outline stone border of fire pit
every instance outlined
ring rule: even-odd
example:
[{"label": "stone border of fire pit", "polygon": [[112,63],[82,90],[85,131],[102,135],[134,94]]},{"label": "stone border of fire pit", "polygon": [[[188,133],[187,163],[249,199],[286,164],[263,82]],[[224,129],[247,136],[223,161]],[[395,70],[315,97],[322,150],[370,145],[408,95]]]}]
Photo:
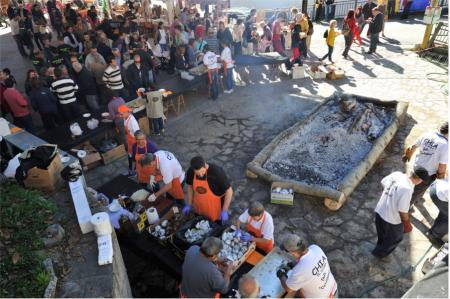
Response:
[{"label": "stone border of fire pit", "polygon": [[[345,94],[336,92],[313,110],[309,116],[305,119],[282,132],[258,153],[253,160],[247,164],[247,168],[246,175],[250,178],[255,178],[259,177],[270,182],[284,182],[290,184],[290,188],[299,193],[325,198],[324,204],[329,209],[334,211],[339,209],[345,202],[364,176],[367,174],[393,137],[405,118],[409,103],[401,101],[384,101],[372,98],[350,94]],[[261,167],[267,160],[281,141],[295,133],[310,123],[313,118],[320,112],[321,108],[338,96],[346,96],[350,97],[354,96],[358,101],[369,102],[387,107],[396,107],[395,118],[390,125],[386,127],[382,135],[376,139],[370,151],[363,160],[344,177],[342,181],[336,189],[327,186],[316,184],[310,184],[298,181],[285,179]]]}]

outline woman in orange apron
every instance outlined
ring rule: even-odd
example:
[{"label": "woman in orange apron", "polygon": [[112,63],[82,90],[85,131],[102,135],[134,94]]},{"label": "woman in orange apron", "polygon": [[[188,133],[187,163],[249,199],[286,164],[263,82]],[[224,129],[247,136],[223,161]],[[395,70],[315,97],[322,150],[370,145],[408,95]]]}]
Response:
[{"label": "woman in orange apron", "polygon": [[146,186],[149,184],[150,178],[153,175],[155,178],[155,182],[159,182],[162,178],[159,172],[156,168],[156,163],[152,163],[149,165],[143,166],[140,160],[148,153],[154,153],[158,150],[154,144],[150,141],[148,141],[144,133],[140,130],[135,132],[136,143],[133,146],[133,152],[136,168],[137,177],[139,183]]}]

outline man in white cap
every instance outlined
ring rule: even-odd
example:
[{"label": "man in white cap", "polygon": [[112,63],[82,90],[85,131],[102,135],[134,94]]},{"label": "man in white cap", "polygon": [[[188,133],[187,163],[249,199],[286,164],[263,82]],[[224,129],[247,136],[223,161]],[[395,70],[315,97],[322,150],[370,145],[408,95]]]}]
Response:
[{"label": "man in white cap", "polygon": [[[337,298],[338,295],[337,284],[331,271],[327,257],[321,248],[314,244],[309,246],[305,240],[298,236],[293,234],[288,234],[283,241],[282,248],[296,259],[296,263],[290,263],[288,268],[282,268],[277,271],[277,276],[280,280],[282,287],[289,293],[299,292],[299,298]],[[291,267],[291,272],[288,277],[287,273]]]}]

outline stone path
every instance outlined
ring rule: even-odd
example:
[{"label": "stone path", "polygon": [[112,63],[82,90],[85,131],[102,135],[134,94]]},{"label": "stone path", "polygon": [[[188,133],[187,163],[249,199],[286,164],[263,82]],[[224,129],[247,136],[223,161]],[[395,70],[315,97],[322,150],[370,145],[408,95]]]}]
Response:
[{"label": "stone path", "polygon": [[[410,144],[423,133],[434,129],[448,117],[448,99],[440,90],[443,83],[429,79],[446,79],[446,70],[423,60],[407,50],[421,41],[424,26],[412,20],[407,23],[392,22],[387,25],[388,40],[383,39],[376,56],[364,56],[356,44],[350,53],[351,60],[344,60],[340,54],[343,49],[343,39],[338,37],[334,57],[336,63],[346,71],[346,79],[336,81],[292,80],[283,75],[279,78],[269,77],[266,67],[252,68],[250,79],[241,80],[232,95],[221,94],[217,102],[209,101],[205,92],[185,95],[187,110],[178,117],[170,117],[165,137],[154,138],[160,148],[174,152],[184,167],[188,167],[189,160],[196,154],[202,154],[208,161],[223,166],[233,183],[234,199],[232,206],[232,218],[237,217],[247,206],[250,200],[260,200],[274,217],[276,242],[280,242],[283,233],[294,232],[306,237],[309,242],[319,244],[327,254],[342,297],[401,297],[412,284],[423,276],[420,270],[422,263],[413,271],[400,278],[384,283],[367,293],[363,291],[390,277],[408,269],[426,252],[430,244],[424,233],[438,212],[428,197],[415,208],[413,215],[413,230],[386,261],[373,259],[370,253],[376,241],[373,211],[381,191],[380,179],[395,170],[406,170],[401,158],[404,147]],[[405,122],[372,169],[361,182],[344,206],[338,212],[330,212],[323,205],[322,199],[296,194],[294,207],[269,204],[269,193],[270,185],[261,180],[253,180],[245,178],[245,166],[255,155],[279,133],[305,117],[322,99],[336,91],[351,93],[387,100],[401,100],[409,102],[408,115]],[[86,173],[87,184],[97,188],[115,175],[125,171],[127,163],[125,159]],[[312,47],[312,53],[320,57],[326,52],[322,36],[325,27],[315,26]],[[244,70],[240,70],[241,77],[245,79]],[[427,257],[437,250],[432,249]]]},{"label": "stone path", "polygon": [[[440,90],[443,83],[430,80],[431,73],[444,74],[446,70],[418,58],[416,54],[406,50],[420,40],[420,35],[411,36],[411,32],[421,32],[423,26],[416,24],[389,23],[389,28],[398,35],[388,40],[382,40],[377,56],[364,56],[356,45],[350,53],[351,59],[346,61],[340,56],[344,42],[338,38],[334,58],[346,72],[346,78],[339,81],[292,80],[283,75],[279,78],[270,77],[266,68],[251,68],[249,77],[246,70],[240,70],[241,78],[249,78],[238,82],[238,86],[232,95],[222,94],[217,102],[207,100],[205,94],[185,96],[188,109],[179,118],[169,119],[165,137],[155,139],[161,148],[174,152],[184,167],[188,167],[190,158],[199,153],[209,161],[222,166],[233,181],[234,199],[232,206],[232,218],[237,217],[247,206],[250,200],[260,200],[274,216],[276,241],[279,242],[283,234],[289,232],[297,233],[322,247],[328,256],[334,274],[338,282],[340,295],[344,297],[400,297],[412,284],[423,276],[420,270],[422,263],[412,272],[376,287],[377,283],[409,269],[426,251],[431,244],[423,234],[438,212],[427,196],[425,201],[416,208],[413,214],[414,231],[404,237],[403,242],[385,262],[374,259],[370,253],[376,242],[376,234],[373,211],[382,190],[380,182],[383,177],[396,170],[406,170],[401,160],[403,149],[426,131],[433,130],[448,117],[447,98]],[[322,199],[296,194],[294,207],[270,205],[269,193],[270,185],[260,180],[247,179],[244,174],[246,165],[274,136],[303,118],[325,97],[336,91],[358,94],[386,100],[400,100],[409,102],[408,115],[403,125],[370,172],[365,177],[344,206],[338,212],[330,212],[323,205]],[[325,29],[317,27],[312,52],[320,56],[324,51],[320,32]],[[103,181],[94,172],[87,174],[88,181],[94,184]],[[446,78],[440,75],[433,75],[438,79]],[[104,174],[111,173],[106,169],[101,169]],[[397,32],[396,27],[406,31]],[[427,257],[437,250],[432,249]],[[374,289],[364,294],[368,288]],[[122,169],[126,166],[123,160]]]}]

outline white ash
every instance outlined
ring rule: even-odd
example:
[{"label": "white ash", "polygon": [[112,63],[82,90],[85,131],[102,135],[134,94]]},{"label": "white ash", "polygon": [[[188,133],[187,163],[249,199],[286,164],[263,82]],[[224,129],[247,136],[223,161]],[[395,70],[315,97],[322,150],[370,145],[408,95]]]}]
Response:
[{"label": "white ash", "polygon": [[323,106],[318,114],[300,130],[280,142],[263,166],[266,169],[284,178],[300,181],[311,184],[326,185],[335,189],[349,171],[358,165],[371,149],[374,141],[382,134],[384,130],[394,119],[394,108],[387,108],[374,105],[370,103],[354,102],[356,100],[346,98],[344,105],[337,96],[334,100]]},{"label": "white ash", "polygon": [[232,262],[239,260],[247,251],[249,247],[249,243],[240,240],[240,238],[236,237],[234,232],[224,232],[222,236],[223,247],[219,255],[220,257],[225,258]]},{"label": "white ash", "polygon": [[189,229],[185,232],[185,236],[186,240],[190,243],[193,243],[198,241],[204,238],[211,230],[211,228],[208,221],[206,220],[201,220],[196,224],[194,228]]}]

